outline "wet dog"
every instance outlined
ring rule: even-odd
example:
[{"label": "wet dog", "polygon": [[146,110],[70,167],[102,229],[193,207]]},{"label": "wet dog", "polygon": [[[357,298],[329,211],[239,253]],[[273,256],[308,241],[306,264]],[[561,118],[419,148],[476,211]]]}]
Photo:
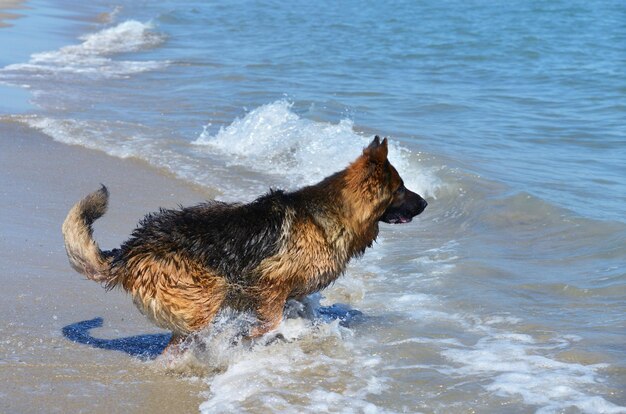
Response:
[{"label": "wet dog", "polygon": [[276,328],[281,321],[286,300],[300,298],[325,288],[343,273],[350,259],[362,255],[378,236],[380,220],[387,223],[408,223],[428,205],[423,198],[406,188],[398,173],[388,160],[388,143],[377,136],[359,157],[345,169],[326,178],[319,183],[292,192],[272,191],[248,204],[236,204],[213,201],[177,210],[163,210],[146,216],[127,241],[118,249],[102,251],[92,237],[92,223],[106,212],[109,191],[104,186],[77,203],[70,211],[62,227],[68,259],[74,269],[109,288],[120,287],[130,294],[138,308],[157,325],[173,332],[170,346],[179,343],[188,335],[209,325],[218,311],[223,308],[254,312],[259,321],[250,332],[250,337],[257,337]]}]

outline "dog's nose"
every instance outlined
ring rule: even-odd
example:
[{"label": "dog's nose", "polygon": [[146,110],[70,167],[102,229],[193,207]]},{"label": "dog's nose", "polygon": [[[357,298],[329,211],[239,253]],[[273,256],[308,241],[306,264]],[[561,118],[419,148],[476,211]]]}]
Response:
[{"label": "dog's nose", "polygon": [[422,198],[421,197],[417,204],[417,210],[416,214],[421,214],[427,206],[429,204]]}]

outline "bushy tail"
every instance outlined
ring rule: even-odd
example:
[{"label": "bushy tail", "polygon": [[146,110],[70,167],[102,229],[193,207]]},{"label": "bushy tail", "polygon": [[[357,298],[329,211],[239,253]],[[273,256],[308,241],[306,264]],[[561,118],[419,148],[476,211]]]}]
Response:
[{"label": "bushy tail", "polygon": [[109,261],[93,238],[92,224],[107,211],[109,192],[103,184],[100,189],[90,194],[75,204],[69,212],[62,226],[62,230],[67,254],[72,267],[92,280],[107,283],[111,277],[109,270]]}]

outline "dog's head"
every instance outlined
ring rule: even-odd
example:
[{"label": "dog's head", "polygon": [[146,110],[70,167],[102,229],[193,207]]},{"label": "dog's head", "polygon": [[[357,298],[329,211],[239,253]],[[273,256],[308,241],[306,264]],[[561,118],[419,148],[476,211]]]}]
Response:
[{"label": "dog's head", "polygon": [[423,212],[428,203],[418,194],[406,188],[402,179],[396,169],[387,159],[388,152],[387,137],[381,141],[379,136],[376,136],[370,145],[364,149],[364,156],[369,158],[373,162],[378,165],[378,171],[381,176],[380,183],[383,187],[384,199],[386,204],[385,209],[379,220],[390,224],[408,223],[416,216]]}]

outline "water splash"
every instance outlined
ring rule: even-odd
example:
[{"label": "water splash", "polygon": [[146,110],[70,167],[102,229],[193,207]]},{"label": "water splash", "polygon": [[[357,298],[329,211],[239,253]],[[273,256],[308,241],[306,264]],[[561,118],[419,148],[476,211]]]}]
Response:
[{"label": "water splash", "polygon": [[[352,120],[344,119],[336,124],[313,121],[299,116],[292,109],[293,104],[284,99],[258,107],[247,114],[243,118],[239,118],[213,136],[204,131],[193,143],[199,146],[204,146],[226,155],[228,165],[242,166],[263,173],[268,173],[286,179],[288,185],[295,187],[316,183],[327,176],[346,167],[360,155],[363,148],[369,144],[373,137],[363,135],[355,131]],[[434,197],[437,189],[441,184],[432,171],[422,168],[417,160],[412,156],[412,152],[392,139],[389,145],[389,158],[405,180],[407,186],[425,196]]]}]

